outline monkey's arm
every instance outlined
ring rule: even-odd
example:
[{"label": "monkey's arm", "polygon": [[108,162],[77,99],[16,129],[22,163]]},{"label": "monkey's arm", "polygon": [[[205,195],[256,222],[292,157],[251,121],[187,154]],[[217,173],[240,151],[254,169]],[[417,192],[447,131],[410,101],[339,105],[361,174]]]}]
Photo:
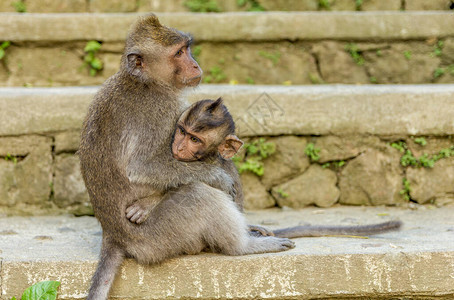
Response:
[{"label": "monkey's arm", "polygon": [[187,163],[176,160],[171,155],[170,151],[167,148],[155,153],[152,157],[138,156],[129,162],[126,168],[126,173],[129,180],[134,183],[141,184],[150,184],[154,189],[162,191],[196,182],[202,182],[221,190],[233,196],[235,194],[234,189],[234,183],[232,177],[219,166],[198,161]]}]

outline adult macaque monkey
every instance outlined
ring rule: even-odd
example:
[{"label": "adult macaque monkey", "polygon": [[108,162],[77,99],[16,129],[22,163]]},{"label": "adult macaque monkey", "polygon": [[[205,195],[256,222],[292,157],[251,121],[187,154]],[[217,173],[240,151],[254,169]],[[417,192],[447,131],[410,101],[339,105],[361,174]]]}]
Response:
[{"label": "adult macaque monkey", "polygon": [[[221,166],[230,174],[234,181],[234,187],[236,191],[235,201],[241,209],[243,206],[243,193],[238,173],[231,159],[239,150],[244,143],[235,135],[235,125],[233,119],[228,110],[223,104],[221,98],[215,100],[206,100],[198,101],[184,111],[176,123],[176,127],[172,144],[172,153],[173,157],[181,161],[189,162],[202,161]],[[369,225],[353,226],[300,226],[275,230],[270,232],[258,226],[250,225],[251,229],[265,235],[273,235],[279,237],[295,238],[298,237],[312,237],[332,235],[371,235],[399,229],[401,225],[401,221],[391,221],[387,222]]]},{"label": "adult macaque monkey", "polygon": [[[132,28],[127,38],[119,71],[107,80],[95,96],[83,125],[79,154],[82,173],[95,214],[101,224],[103,232],[100,258],[87,299],[106,299],[118,268],[125,257],[131,257],[144,264],[158,263],[168,258],[187,253],[196,254],[207,248],[228,255],[237,255],[283,251],[294,247],[294,243],[288,239],[269,236],[256,237],[250,235],[244,218],[232,200],[233,190],[233,180],[219,165],[201,161],[187,163],[176,160],[171,153],[172,134],[179,116],[186,104],[180,99],[183,88],[196,86],[200,81],[202,72],[190,53],[191,36],[160,24],[157,16],[151,15],[139,20]],[[137,216],[140,224],[130,221]]]}]

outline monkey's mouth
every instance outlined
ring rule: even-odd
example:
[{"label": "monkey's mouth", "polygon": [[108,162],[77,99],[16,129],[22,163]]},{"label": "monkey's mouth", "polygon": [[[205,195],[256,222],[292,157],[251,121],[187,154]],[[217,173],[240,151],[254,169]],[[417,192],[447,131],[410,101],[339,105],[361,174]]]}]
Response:
[{"label": "monkey's mouth", "polygon": [[187,79],[185,83],[188,86],[197,86],[201,81],[202,77],[201,73],[200,75],[198,75],[194,77]]}]

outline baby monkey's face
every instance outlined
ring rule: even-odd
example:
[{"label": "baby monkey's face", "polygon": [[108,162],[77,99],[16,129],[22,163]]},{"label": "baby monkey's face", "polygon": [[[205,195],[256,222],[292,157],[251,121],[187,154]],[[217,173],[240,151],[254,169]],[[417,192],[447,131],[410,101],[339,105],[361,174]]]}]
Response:
[{"label": "baby monkey's face", "polygon": [[199,160],[205,160],[209,158],[218,158],[219,156],[225,159],[230,159],[237,153],[243,144],[241,140],[234,135],[234,126],[228,126],[233,123],[232,118],[223,104],[221,98],[215,101],[211,100],[204,100],[197,102],[187,109],[180,117],[177,123],[173,138],[171,149],[173,157],[178,160],[188,162]]}]

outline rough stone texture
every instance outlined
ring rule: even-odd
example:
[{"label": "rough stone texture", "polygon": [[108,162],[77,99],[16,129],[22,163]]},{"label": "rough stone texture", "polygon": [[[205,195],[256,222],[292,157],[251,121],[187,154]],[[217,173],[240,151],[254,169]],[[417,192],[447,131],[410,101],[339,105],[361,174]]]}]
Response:
[{"label": "rough stone texture", "polygon": [[[402,231],[375,236],[365,239],[327,237],[295,239],[296,248],[286,252],[231,257],[222,255],[205,254],[184,256],[153,266],[142,266],[131,260],[126,260],[121,267],[113,287],[111,298],[140,299],[226,299],[238,298],[249,299],[266,299],[363,298],[427,298],[453,299],[454,293],[454,279],[451,274],[454,261],[454,243],[452,217],[454,213],[454,206],[431,209],[419,205],[415,210],[379,207],[339,207],[327,209],[311,208],[300,210],[284,211],[277,209],[247,213],[249,224],[275,224],[270,228],[279,228],[307,223],[314,224],[340,224],[344,225],[369,224],[395,218],[402,220],[404,224]],[[14,296],[19,297],[28,286],[42,280],[58,280],[62,282],[58,295],[59,299],[78,299],[86,297],[91,277],[97,263],[101,242],[100,227],[96,219],[88,217],[76,218],[64,217],[27,218],[0,218],[1,231],[18,233],[0,236],[2,299],[10,299]],[[44,235],[50,236],[53,240],[38,240],[33,237]]]},{"label": "rough stone texture", "polygon": [[[440,58],[433,55],[433,46],[417,43],[413,43],[409,42],[404,44],[394,44],[389,46],[384,49],[380,49],[379,52],[375,51],[368,51],[364,53],[365,63],[367,71],[370,76],[375,78],[378,83],[425,83],[432,82],[434,78],[434,71],[440,64]],[[410,53],[409,59],[405,57],[405,53]]]},{"label": "rough stone texture", "polygon": [[268,158],[264,160],[264,166],[265,170],[264,174],[261,178],[261,182],[269,189],[273,186],[283,182],[287,179],[295,175],[302,173],[309,165],[309,158],[303,153],[307,143],[305,138],[301,138],[293,136],[285,136],[276,138],[268,139],[267,142],[275,143],[276,147],[276,152]]},{"label": "rough stone texture", "polygon": [[[25,1],[27,12],[32,13],[78,13],[87,11],[87,6],[85,0],[57,0],[59,1],[51,0],[27,0]],[[5,0],[5,2],[9,2],[10,0]],[[11,0],[11,2],[14,2],[14,0]]]},{"label": "rough stone texture", "polygon": [[313,11],[318,10],[318,0],[262,0],[258,3],[264,7],[266,11]]},{"label": "rough stone texture", "polygon": [[449,10],[450,6],[453,3],[449,0],[431,0],[429,1],[425,0],[405,0],[405,10],[409,11],[416,10]]},{"label": "rough stone texture", "polygon": [[340,204],[363,205],[391,205],[404,202],[403,197],[399,194],[402,187],[402,171],[399,166],[400,160],[400,156],[397,151],[392,151],[395,149],[389,149],[384,153],[374,149],[369,149],[347,164],[340,174],[339,186],[341,191]]},{"label": "rough stone texture", "polygon": [[[430,135],[446,136],[454,134],[454,126],[451,113],[454,108],[451,96],[454,91],[454,85],[384,86],[367,85],[363,86],[315,86],[293,87],[222,85],[203,85],[194,92],[187,95],[191,101],[222,96],[237,123],[248,128],[240,133],[244,136],[305,135],[383,135],[387,136]],[[0,88],[0,135],[43,134],[71,130],[80,130],[88,105],[98,88],[54,88],[50,89],[28,88]]]},{"label": "rough stone texture", "polygon": [[448,38],[444,40],[443,39],[443,44],[441,58],[442,64],[446,65],[450,65],[454,64],[454,38]]},{"label": "rough stone texture", "polygon": [[339,82],[348,83],[369,83],[370,81],[365,69],[354,61],[350,55],[345,50],[345,45],[337,42],[322,42],[312,47],[312,52],[316,55],[319,65],[322,78],[327,83],[335,83]]},{"label": "rough stone texture", "polygon": [[56,155],[55,164],[54,191],[54,201],[57,206],[64,209],[70,213],[81,215],[93,214],[93,212],[83,180],[80,171],[80,165],[78,156],[67,154]]},{"label": "rough stone texture", "polygon": [[395,10],[399,10],[401,9],[402,1],[400,0],[389,0],[385,1],[381,0],[363,0],[361,6],[361,10],[366,11],[384,11],[391,10],[389,11]]},{"label": "rough stone texture", "polygon": [[45,86],[51,86],[60,83],[68,85],[76,85],[84,79],[83,77],[89,77],[81,69],[83,62],[82,58],[78,56],[75,52],[66,48],[49,48],[45,47],[31,48],[26,48],[11,46],[7,49],[6,62],[7,68],[11,73],[9,85],[15,85],[22,86],[26,84]]},{"label": "rough stone texture", "polygon": [[408,147],[412,152],[415,157],[419,157],[425,154],[433,155],[438,154],[440,150],[444,149],[448,149],[454,145],[454,141],[450,138],[436,137],[422,137],[426,140],[427,144],[423,146],[414,142],[416,137],[412,137],[414,138],[410,138],[404,139]]},{"label": "rough stone texture", "polygon": [[161,1],[149,0],[141,0],[139,1],[138,2],[138,11],[141,12],[180,12],[189,10],[183,5],[186,0]]},{"label": "rough stone texture", "polygon": [[1,1],[0,4],[0,12],[16,12],[16,11],[12,3],[14,2],[12,1]]},{"label": "rough stone texture", "polygon": [[117,12],[132,12],[136,11],[137,7],[137,1],[135,0],[89,0],[89,11],[92,12],[104,12],[108,13]]},{"label": "rough stone texture", "polygon": [[276,44],[266,43],[254,44],[256,43],[216,44],[202,43],[200,46],[202,50],[198,60],[205,73],[205,78],[210,74],[213,67],[219,67],[225,75],[225,79],[219,82],[229,82],[229,80],[235,80],[241,83],[247,83],[249,79],[254,82],[266,84],[281,84],[285,81],[290,80],[292,84],[307,84],[311,83],[310,74],[314,76],[318,74],[314,57],[309,53],[304,45],[300,44],[293,44],[289,42],[284,42]]},{"label": "rough stone texture", "polygon": [[330,0],[330,3],[329,10],[340,11],[355,11],[356,9],[355,1],[349,0]]},{"label": "rough stone texture", "polygon": [[411,198],[421,204],[433,201],[437,199],[454,199],[454,159],[450,158],[448,159],[443,159],[438,161],[433,168],[408,168],[406,172],[406,176],[410,183],[411,188],[410,193]]},{"label": "rough stone texture", "polygon": [[54,142],[55,148],[55,152],[58,154],[64,152],[73,152],[77,151],[79,147],[80,137],[80,131],[78,130],[76,131],[69,131],[58,133],[54,135],[55,140]]},{"label": "rough stone texture", "polygon": [[320,159],[316,162],[323,163],[321,164],[332,161],[344,161],[353,158],[357,156],[369,146],[377,146],[380,144],[380,140],[376,137],[370,136],[355,136],[344,138],[337,136],[323,136],[315,139],[314,144],[315,148],[319,149],[319,153]]},{"label": "rough stone texture", "polygon": [[265,186],[261,183],[259,177],[249,172],[245,172],[241,174],[241,181],[243,186],[244,198],[244,209],[262,209],[271,207],[275,206],[276,203],[272,196],[269,194]]},{"label": "rough stone texture", "polygon": [[[359,40],[357,41],[424,39],[435,37],[454,36],[454,16],[448,12],[367,12],[359,14],[355,12],[332,12],[319,14],[300,12],[275,12],[266,14],[252,14],[248,13],[224,14],[158,13],[163,24],[193,33],[198,41],[226,42],[247,40],[252,42],[261,41],[292,40]],[[129,27],[137,18],[140,14],[130,13],[120,14],[60,14],[47,15],[37,14],[5,14],[0,20],[0,34],[1,40],[9,40],[14,42],[25,41],[67,41],[96,40],[106,42],[113,42],[124,41]],[[333,24],[342,24],[342,26],[333,26]]]},{"label": "rough stone texture", "polygon": [[277,202],[280,207],[302,208],[306,206],[314,204],[319,207],[329,207],[338,201],[340,193],[339,189],[336,187],[337,181],[337,176],[332,170],[325,169],[318,165],[314,164],[307,169],[305,173],[295,178],[280,185],[273,187],[272,193]]},{"label": "rough stone texture", "polygon": [[[20,206],[26,204],[45,204],[49,198],[51,190],[50,184],[52,181],[52,167],[51,144],[51,138],[36,136],[28,136],[24,137],[4,137],[0,138],[0,174],[0,206]],[[10,159],[5,161],[4,157],[16,157],[17,163]]]}]

